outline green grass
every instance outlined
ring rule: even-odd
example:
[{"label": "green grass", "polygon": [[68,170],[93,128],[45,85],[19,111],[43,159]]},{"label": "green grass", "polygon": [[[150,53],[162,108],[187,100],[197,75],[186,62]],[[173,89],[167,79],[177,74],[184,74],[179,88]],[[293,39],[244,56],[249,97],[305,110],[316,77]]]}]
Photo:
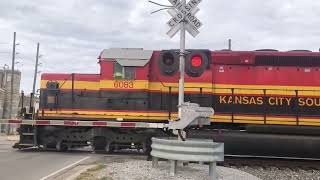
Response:
[{"label": "green grass", "polygon": [[104,177],[100,179],[98,180],[112,180],[112,178],[110,177]]},{"label": "green grass", "polygon": [[94,180],[92,179],[99,180],[112,180],[112,178],[110,177],[105,177],[98,179],[95,177],[98,172],[102,170],[107,166],[103,164],[99,164],[95,166],[80,174],[75,180]]}]

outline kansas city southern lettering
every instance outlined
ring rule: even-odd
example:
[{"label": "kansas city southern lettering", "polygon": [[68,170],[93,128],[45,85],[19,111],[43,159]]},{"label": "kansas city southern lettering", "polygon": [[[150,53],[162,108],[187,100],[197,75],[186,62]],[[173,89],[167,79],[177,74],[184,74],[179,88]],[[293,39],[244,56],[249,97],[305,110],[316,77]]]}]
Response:
[{"label": "kansas city southern lettering", "polygon": [[220,96],[220,104],[233,104],[254,105],[263,105],[263,97],[256,97],[240,96],[233,96],[235,97],[229,96]]},{"label": "kansas city southern lettering", "polygon": [[320,107],[320,98],[299,98],[298,101],[298,105],[301,106],[316,107]]},{"label": "kansas city southern lettering", "polygon": [[219,103],[222,104],[246,105],[257,105],[261,106],[265,104],[269,105],[270,106],[291,106],[297,103],[299,107],[320,107],[320,98],[302,98],[282,97],[266,97],[266,98],[259,96],[219,96]]}]

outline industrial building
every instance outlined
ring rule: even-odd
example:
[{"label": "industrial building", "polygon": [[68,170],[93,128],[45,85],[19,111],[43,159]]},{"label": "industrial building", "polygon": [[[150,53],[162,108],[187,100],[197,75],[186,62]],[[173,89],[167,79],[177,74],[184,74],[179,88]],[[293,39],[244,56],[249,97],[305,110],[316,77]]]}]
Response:
[{"label": "industrial building", "polygon": [[[18,108],[20,100],[20,90],[21,72],[17,70],[15,72],[14,70],[13,93],[13,103],[11,115],[10,114],[10,104],[11,84],[12,74],[11,70],[0,70],[0,119],[15,118],[16,118],[18,114],[19,108]],[[5,125],[1,125],[1,131],[2,133],[4,128],[3,126]]]}]

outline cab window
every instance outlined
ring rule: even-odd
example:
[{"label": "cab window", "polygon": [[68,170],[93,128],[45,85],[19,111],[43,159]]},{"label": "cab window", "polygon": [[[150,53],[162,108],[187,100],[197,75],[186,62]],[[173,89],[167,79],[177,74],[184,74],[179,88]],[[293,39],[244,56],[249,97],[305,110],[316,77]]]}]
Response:
[{"label": "cab window", "polygon": [[119,80],[123,79],[124,80],[134,80],[135,78],[135,67],[123,66],[122,67],[119,63],[115,63],[114,66],[114,79]]}]

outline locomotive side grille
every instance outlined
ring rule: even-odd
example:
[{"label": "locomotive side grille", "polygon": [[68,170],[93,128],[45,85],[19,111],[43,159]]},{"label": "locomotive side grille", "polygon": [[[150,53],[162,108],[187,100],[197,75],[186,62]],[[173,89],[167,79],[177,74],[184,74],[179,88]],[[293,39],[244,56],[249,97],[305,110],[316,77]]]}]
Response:
[{"label": "locomotive side grille", "polygon": [[267,66],[294,66],[311,67],[320,66],[320,57],[314,56],[256,56],[255,63],[256,65]]}]

